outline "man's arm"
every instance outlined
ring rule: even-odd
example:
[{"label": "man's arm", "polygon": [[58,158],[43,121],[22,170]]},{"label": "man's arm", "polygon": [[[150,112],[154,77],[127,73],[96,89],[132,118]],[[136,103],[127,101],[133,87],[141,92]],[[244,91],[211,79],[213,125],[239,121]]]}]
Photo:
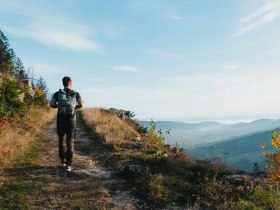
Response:
[{"label": "man's arm", "polygon": [[76,108],[82,108],[84,105],[84,101],[82,101],[82,98],[80,98],[77,100],[78,104],[77,103]]},{"label": "man's arm", "polygon": [[53,98],[50,102],[50,107],[53,108],[57,108],[58,107],[56,101],[57,103],[56,99]]},{"label": "man's arm", "polygon": [[54,93],[54,94],[50,102],[50,107],[53,108],[58,108],[57,104],[58,96],[58,92]]}]

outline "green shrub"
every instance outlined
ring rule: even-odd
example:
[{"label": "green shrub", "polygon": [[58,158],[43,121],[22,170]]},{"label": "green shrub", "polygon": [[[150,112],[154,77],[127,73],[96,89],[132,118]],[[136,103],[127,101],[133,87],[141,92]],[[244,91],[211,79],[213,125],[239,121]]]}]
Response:
[{"label": "green shrub", "polygon": [[262,187],[256,187],[254,191],[253,198],[254,203],[258,206],[260,206],[265,209],[277,209],[280,205],[280,196],[279,192],[275,192],[266,190],[261,188]]},{"label": "green shrub", "polygon": [[151,142],[157,149],[162,149],[164,147],[164,143],[165,137],[164,137],[162,132],[161,130],[157,131],[156,127],[156,123],[153,121],[152,120],[149,124],[148,131],[145,137],[147,141]]},{"label": "green shrub", "polygon": [[23,112],[26,108],[26,104],[22,101],[20,100],[20,96],[23,92],[21,88],[18,84],[18,83],[12,80],[8,79],[8,77],[4,77],[3,79],[2,77],[2,83],[0,83],[0,116],[10,116],[20,112]]},{"label": "green shrub", "polygon": [[262,210],[262,208],[257,207],[255,204],[250,201],[243,200],[239,200],[239,201],[233,204],[232,209],[239,210]]}]

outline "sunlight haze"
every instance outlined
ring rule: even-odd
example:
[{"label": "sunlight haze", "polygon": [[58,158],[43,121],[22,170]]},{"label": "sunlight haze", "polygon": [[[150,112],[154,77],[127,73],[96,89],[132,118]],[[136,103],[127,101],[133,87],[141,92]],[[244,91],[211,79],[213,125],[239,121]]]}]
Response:
[{"label": "sunlight haze", "polygon": [[33,69],[34,73],[44,77],[52,93],[62,87],[61,78],[66,75],[73,79],[73,88],[80,93],[87,107],[112,107],[134,111],[139,119],[185,119],[181,121],[195,121],[212,120],[234,122],[244,119],[280,118],[280,102],[279,97],[280,79],[280,0],[274,0],[171,0],[124,0],[120,1],[68,0],[0,0],[0,21],[1,29],[9,38],[10,43],[27,68]]}]

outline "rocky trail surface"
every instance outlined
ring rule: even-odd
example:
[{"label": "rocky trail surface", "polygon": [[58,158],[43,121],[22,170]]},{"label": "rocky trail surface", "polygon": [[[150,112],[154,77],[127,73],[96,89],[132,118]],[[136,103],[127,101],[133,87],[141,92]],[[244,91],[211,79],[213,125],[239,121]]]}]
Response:
[{"label": "rocky trail surface", "polygon": [[[102,143],[99,136],[88,128],[82,118],[81,114],[78,112],[77,121],[77,126],[73,164],[73,171],[68,173],[59,165],[58,152],[58,139],[56,133],[56,125],[54,121],[47,125],[39,141],[39,154],[37,159],[26,165],[7,169],[6,176],[11,182],[16,183],[17,188],[22,186],[21,191],[27,204],[20,207],[28,209],[125,209],[149,209],[153,208],[139,198],[135,197],[134,190],[125,180],[116,176],[117,168],[119,165],[119,158],[111,152],[110,148]],[[21,195],[18,199],[22,199]]]}]

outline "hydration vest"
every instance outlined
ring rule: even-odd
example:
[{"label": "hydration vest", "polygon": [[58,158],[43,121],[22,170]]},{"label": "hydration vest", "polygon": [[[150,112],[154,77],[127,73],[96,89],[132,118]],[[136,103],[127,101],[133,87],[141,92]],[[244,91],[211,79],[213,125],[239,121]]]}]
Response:
[{"label": "hydration vest", "polygon": [[76,97],[76,93],[74,90],[70,90],[66,91],[62,89],[60,89],[58,93],[58,114],[63,115],[70,116],[74,116],[75,114],[75,108],[77,104]]}]

